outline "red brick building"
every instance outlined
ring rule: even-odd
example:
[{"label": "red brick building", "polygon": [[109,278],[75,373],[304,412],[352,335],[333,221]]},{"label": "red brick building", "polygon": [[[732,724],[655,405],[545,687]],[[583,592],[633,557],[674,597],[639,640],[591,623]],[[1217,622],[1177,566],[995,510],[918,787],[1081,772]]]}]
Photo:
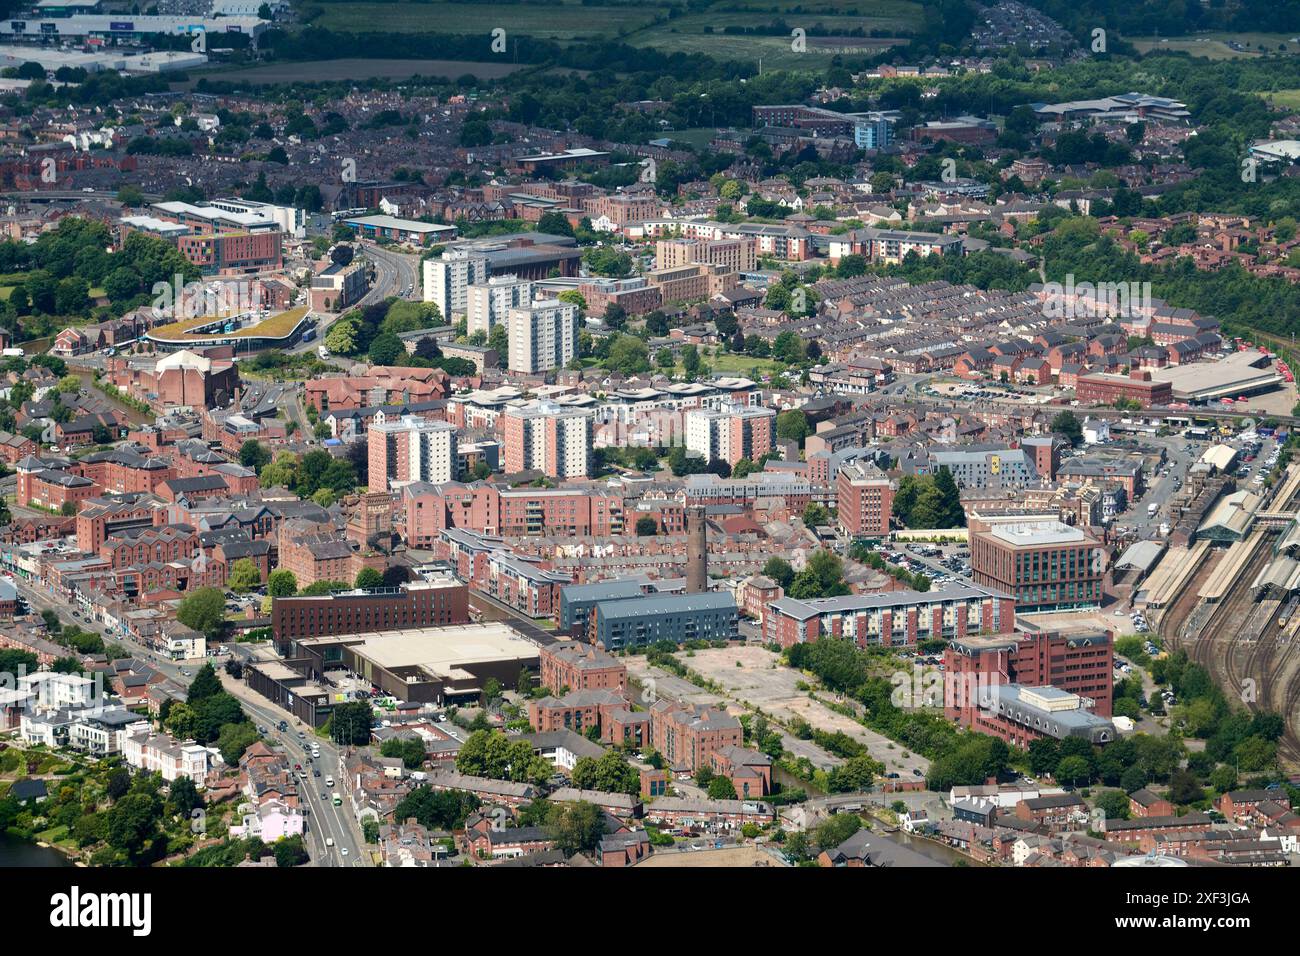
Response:
[{"label": "red brick building", "polygon": [[1107,373],[1097,373],[1078,375],[1075,385],[1076,399],[1082,404],[1112,404],[1121,399],[1136,401],[1145,409],[1160,405],[1169,405],[1172,401],[1172,384],[1166,381],[1152,381],[1148,370],[1136,369],[1129,376]]},{"label": "red brick building", "polygon": [[[990,678],[983,683],[1018,684],[1029,686],[1052,686],[1093,700],[1092,712],[1108,718],[1112,712],[1113,690],[1113,634],[1103,631],[1056,632],[1014,632],[1003,637],[973,635],[955,640],[944,652],[945,672],[949,682],[974,686],[983,677]],[[967,723],[971,720],[968,708],[976,706],[977,701],[946,698],[945,717]]]},{"label": "red brick building", "polygon": [[607,690],[621,693],[627,690],[627,669],[617,658],[594,646],[578,642],[562,642],[539,649],[540,683],[557,694],[564,688],[574,691]]},{"label": "red brick building", "polygon": [[836,481],[837,499],[837,518],[842,529],[851,536],[882,537],[889,534],[892,515],[892,504],[896,488],[893,482],[873,464],[857,461],[840,468]]}]

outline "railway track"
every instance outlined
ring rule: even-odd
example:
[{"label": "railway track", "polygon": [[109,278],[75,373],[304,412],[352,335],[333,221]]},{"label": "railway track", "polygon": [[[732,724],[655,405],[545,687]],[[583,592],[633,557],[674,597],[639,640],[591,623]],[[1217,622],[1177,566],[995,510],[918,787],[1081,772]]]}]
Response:
[{"label": "railway track", "polygon": [[1189,618],[1200,602],[1200,591],[1213,573],[1224,553],[1220,550],[1211,550],[1175,601],[1164,610],[1156,623],[1158,632],[1173,635],[1181,635]]},{"label": "railway track", "polygon": [[[1284,718],[1285,730],[1278,744],[1278,757],[1285,770],[1300,771],[1300,670],[1296,647],[1300,647],[1300,603],[1296,596],[1256,598],[1253,585],[1274,557],[1272,543],[1266,541],[1243,567],[1222,601],[1210,610],[1204,605],[1196,606],[1172,623],[1179,628],[1173,632],[1175,645],[1186,649],[1190,660],[1206,669],[1215,683],[1228,695],[1241,701],[1251,712],[1276,711]],[[1300,493],[1293,493],[1279,511],[1300,508]],[[1184,612],[1176,606],[1171,611]]]}]

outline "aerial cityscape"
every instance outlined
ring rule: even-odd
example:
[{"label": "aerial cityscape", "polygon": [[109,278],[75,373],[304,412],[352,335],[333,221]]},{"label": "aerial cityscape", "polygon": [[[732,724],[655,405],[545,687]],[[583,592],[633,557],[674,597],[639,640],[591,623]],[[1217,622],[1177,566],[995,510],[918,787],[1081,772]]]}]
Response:
[{"label": "aerial cityscape", "polygon": [[[257,868],[452,869],[1134,868],[1224,875],[1300,864],[1300,0],[1074,0],[429,0],[0,0],[0,866],[62,871]],[[75,885],[52,905],[52,926],[109,926]],[[1213,927],[1249,927],[1240,910],[1221,908]]]}]

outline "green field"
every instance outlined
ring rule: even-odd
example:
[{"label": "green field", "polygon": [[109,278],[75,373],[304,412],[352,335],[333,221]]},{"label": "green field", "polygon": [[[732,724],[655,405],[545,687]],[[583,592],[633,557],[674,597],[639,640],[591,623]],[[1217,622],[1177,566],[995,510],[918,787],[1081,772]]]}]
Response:
[{"label": "green field", "polygon": [[[801,7],[799,12],[781,12],[781,8],[799,7],[797,3],[782,3],[766,9],[735,12],[733,4],[725,4],[726,12],[694,14],[651,26],[633,35],[628,42],[671,52],[701,53],[721,59],[762,59],[765,66],[796,69],[802,66],[822,69],[832,57],[840,53],[852,56],[878,52],[902,40],[848,36],[850,31],[860,29],[866,33],[877,30],[906,34],[920,24],[921,5],[905,0],[879,0],[873,3],[844,4],[829,12],[815,12]],[[725,33],[727,27],[752,27],[766,25],[777,20],[783,20],[791,29],[798,28],[819,33],[830,32],[833,36],[806,35],[806,51],[797,52],[792,49],[792,37],[788,35],[745,35]],[[857,16],[844,15],[855,8],[863,11]]]},{"label": "green field", "polygon": [[[1300,37],[1295,34],[1248,32],[1235,33],[1227,32],[1211,32],[1195,36],[1161,39],[1149,38],[1125,37],[1139,52],[1164,51],[1186,52],[1193,56],[1216,60],[1261,56],[1260,45],[1264,46],[1267,54],[1287,53],[1292,54],[1300,53]],[[1237,50],[1228,45],[1229,41],[1234,41],[1247,49]]]},{"label": "green field", "polygon": [[[512,33],[560,42],[611,39],[670,52],[701,53],[722,59],[762,59],[765,67],[822,69],[835,54],[860,55],[877,52],[903,40],[847,36],[853,30],[908,33],[921,23],[922,6],[914,0],[845,0],[833,3],[822,0],[716,0],[714,10],[666,19],[667,5],[662,0],[586,7],[576,0],[566,0],[559,4],[489,4],[387,2],[370,3],[303,0],[298,10],[311,25],[339,32],[375,32],[483,35],[486,55],[492,30],[500,28]],[[807,35],[807,52],[794,53],[789,35],[744,35],[724,33],[727,27],[760,27],[781,19],[792,28],[834,33],[833,37]]]},{"label": "green field", "polygon": [[[781,363],[768,359],[764,359],[727,352],[715,356],[707,355],[701,348],[701,361],[717,374],[746,377],[760,380],[764,375],[773,374],[783,371],[785,367]],[[680,360],[671,373],[677,376],[685,376],[685,371]],[[655,371],[664,371],[655,366]]]},{"label": "green field", "polygon": [[1275,106],[1284,109],[1300,109],[1300,89],[1286,89],[1269,92],[1261,92],[1257,94]]},{"label": "green field", "polygon": [[835,55],[861,56],[877,53],[895,43],[907,43],[906,38],[895,41],[862,39],[847,49],[816,48],[810,36],[806,51],[797,53],[791,49],[791,39],[782,37],[752,36],[726,36],[698,34],[666,33],[657,28],[627,39],[632,45],[651,47],[667,52],[699,53],[722,60],[753,61],[761,60],[764,69],[811,70],[823,70]]},{"label": "green field", "polygon": [[576,3],[560,5],[427,3],[343,3],[319,3],[322,14],[312,21],[312,25],[340,32],[374,32],[484,35],[484,55],[490,54],[490,34],[496,28],[521,34],[544,39],[561,40],[608,38],[643,27],[652,22],[663,9],[652,4],[621,6],[585,6]]}]

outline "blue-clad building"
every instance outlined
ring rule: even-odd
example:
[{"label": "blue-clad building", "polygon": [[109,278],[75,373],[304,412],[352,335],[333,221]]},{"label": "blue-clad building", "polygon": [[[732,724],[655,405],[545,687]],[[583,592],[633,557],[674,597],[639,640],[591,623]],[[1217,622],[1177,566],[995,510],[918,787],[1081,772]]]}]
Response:
[{"label": "blue-clad building", "polygon": [[738,613],[733,594],[706,591],[706,593],[654,594],[636,597],[597,601],[589,612],[591,639],[608,650],[645,646],[664,640],[678,644],[694,640],[733,640],[738,638]]},{"label": "blue-clad building", "polygon": [[560,633],[568,634],[585,634],[590,610],[600,601],[638,597],[642,595],[649,582],[644,576],[630,578],[564,586],[560,589],[558,619]]}]

